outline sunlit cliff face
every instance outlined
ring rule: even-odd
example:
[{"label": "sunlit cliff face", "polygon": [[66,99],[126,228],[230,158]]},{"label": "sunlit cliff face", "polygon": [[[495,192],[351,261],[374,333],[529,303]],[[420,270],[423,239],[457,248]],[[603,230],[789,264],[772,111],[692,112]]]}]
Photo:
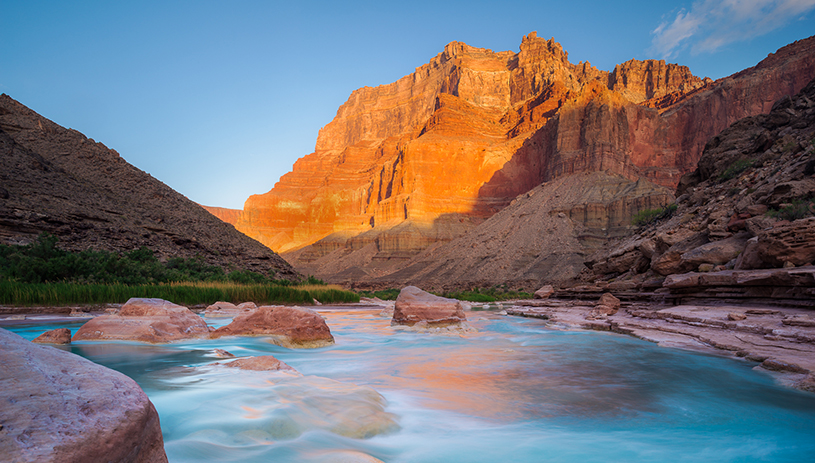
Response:
[{"label": "sunlit cliff face", "polygon": [[[390,84],[355,90],[333,120],[319,131],[315,152],[300,159],[270,192],[248,198],[236,228],[278,251],[290,252],[329,236],[323,248],[308,251],[307,262],[339,248],[354,250],[376,241],[372,238],[407,222],[416,234],[396,233],[398,248],[410,253],[459,236],[542,182],[586,172],[604,172],[635,181],[642,178],[654,184],[654,195],[662,198],[675,187],[681,175],[693,169],[706,141],[738,118],[768,110],[774,99],[804,85],[813,71],[806,53],[780,52],[764,61],[768,64],[716,82],[693,76],[687,67],[653,60],[624,62],[608,73],[585,63],[572,64],[558,42],[538,38],[534,32],[523,39],[519,52],[495,52],[455,42],[412,74]],[[349,240],[366,233],[368,237],[353,245]],[[797,47],[814,48],[803,40]]]}]

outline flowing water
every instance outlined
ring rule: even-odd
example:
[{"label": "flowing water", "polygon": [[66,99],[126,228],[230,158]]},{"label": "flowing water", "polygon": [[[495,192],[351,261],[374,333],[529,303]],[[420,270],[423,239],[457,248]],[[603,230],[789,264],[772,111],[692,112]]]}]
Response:
[{"label": "flowing water", "polygon": [[[543,321],[476,312],[467,315],[476,332],[450,335],[436,335],[395,329],[375,310],[323,310],[337,345],[313,350],[291,350],[273,345],[262,338],[227,338],[160,345],[77,342],[69,350],[132,377],[145,390],[159,412],[167,454],[171,462],[226,461],[246,462],[263,461],[287,462],[338,461],[352,450],[390,462],[522,462],[694,461],[715,462],[770,461],[813,461],[815,453],[815,395],[779,386],[769,374],[753,369],[756,363],[659,347],[650,343],[617,334],[549,329]],[[303,374],[243,371],[216,365],[215,348],[224,349],[240,357],[271,354]],[[65,324],[9,327],[29,340],[54,327],[79,328]],[[228,319],[209,320],[216,327],[227,323]]]}]

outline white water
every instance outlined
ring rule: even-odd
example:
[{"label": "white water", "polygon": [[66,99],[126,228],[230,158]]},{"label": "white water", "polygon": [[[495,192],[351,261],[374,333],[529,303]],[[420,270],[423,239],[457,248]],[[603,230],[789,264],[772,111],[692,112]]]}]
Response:
[{"label": "white water", "polygon": [[[446,337],[393,329],[375,310],[324,310],[324,314],[337,342],[333,347],[310,350],[290,350],[267,343],[261,338],[227,338],[153,346],[135,343],[74,343],[71,351],[131,376],[140,384],[158,409],[170,462],[217,461],[332,461],[340,450],[355,450],[388,462],[693,461],[812,461],[815,450],[815,395],[781,387],[750,362],[669,349],[621,335],[595,332],[551,330],[540,320],[502,317],[484,311],[467,314],[477,332]],[[240,357],[271,354],[298,370],[303,377],[282,372],[252,372],[215,366],[211,349],[222,348]],[[11,329],[29,339],[52,327],[76,325],[16,326]]]}]

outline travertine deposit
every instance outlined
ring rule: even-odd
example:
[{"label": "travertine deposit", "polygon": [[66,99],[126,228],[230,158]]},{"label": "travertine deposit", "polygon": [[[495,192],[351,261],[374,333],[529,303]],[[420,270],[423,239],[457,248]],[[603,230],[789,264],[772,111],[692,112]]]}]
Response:
[{"label": "travertine deposit", "polygon": [[[600,222],[630,223],[631,216],[640,210],[668,203],[681,176],[694,169],[707,140],[741,117],[769,111],[775,99],[798,92],[815,74],[815,39],[802,40],[781,49],[754,67],[715,82],[693,76],[688,68],[659,61],[627,61],[608,73],[585,63],[572,64],[559,44],[530,34],[522,40],[519,52],[495,52],[454,42],[415,72],[391,84],[356,90],[319,135],[314,153],[300,159],[270,192],[248,198],[236,228],[281,252],[296,268],[331,281],[379,281],[389,273],[402,283],[425,281],[399,278],[394,273],[416,263],[419,255],[465,234],[538,185],[588,173],[599,173],[637,185],[634,202],[619,188],[616,206],[606,203],[582,216],[569,213],[572,230],[592,229],[593,240],[579,240],[579,246],[562,249],[566,254],[585,255],[616,235],[613,227],[593,227]],[[494,282],[528,278],[515,269],[491,275]],[[573,202],[559,206],[570,211],[583,203]]]}]

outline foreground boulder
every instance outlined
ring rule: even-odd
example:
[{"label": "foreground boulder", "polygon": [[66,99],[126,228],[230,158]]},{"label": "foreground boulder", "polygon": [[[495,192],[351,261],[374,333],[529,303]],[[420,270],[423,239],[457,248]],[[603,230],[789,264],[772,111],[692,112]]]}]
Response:
[{"label": "foreground boulder", "polygon": [[219,328],[210,335],[214,338],[218,338],[222,336],[270,336],[275,344],[289,348],[317,348],[333,344],[334,340],[329,328],[322,317],[312,310],[296,307],[272,306],[262,306],[255,311],[247,314],[237,316],[230,324]]},{"label": "foreground boulder", "polygon": [[158,415],[153,405],[135,382],[124,375],[62,350],[33,344],[16,335],[0,328],[0,362],[3,366],[0,376],[0,402],[2,406],[2,427],[0,431],[0,454],[2,461],[61,462],[167,462]]},{"label": "foreground boulder", "polygon": [[60,328],[45,332],[33,340],[32,342],[36,343],[53,344],[69,344],[71,341],[71,331],[67,328]]},{"label": "foreground boulder", "polygon": [[413,326],[418,324],[430,327],[441,327],[460,324],[467,321],[460,301],[433,295],[414,286],[409,286],[402,289],[395,303],[392,325],[400,325]]},{"label": "foreground boulder", "polygon": [[73,338],[74,341],[87,340],[124,340],[157,343],[161,343],[206,336],[210,333],[207,326],[202,318],[186,308],[161,299],[131,298],[121,309],[118,314],[99,316],[85,323],[76,333]]}]

